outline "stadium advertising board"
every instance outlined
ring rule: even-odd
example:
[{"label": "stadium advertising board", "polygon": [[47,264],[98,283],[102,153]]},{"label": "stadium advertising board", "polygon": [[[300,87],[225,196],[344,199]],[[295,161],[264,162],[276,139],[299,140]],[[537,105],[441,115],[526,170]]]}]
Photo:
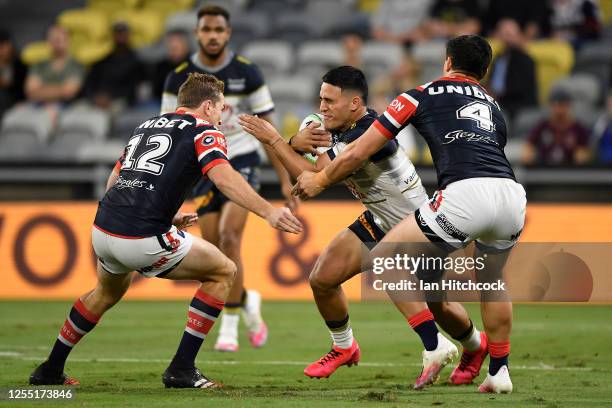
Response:
[{"label": "stadium advertising board", "polygon": [[[0,290],[0,299],[72,299],[95,286],[95,257],[91,244],[91,225],[96,209],[96,203],[47,202],[43,203],[4,203],[0,205],[0,255],[4,280]],[[321,250],[340,231],[351,223],[363,210],[358,203],[336,202],[314,202],[301,205],[299,215],[305,226],[305,233],[293,237],[272,229],[258,217],[250,216],[243,243],[243,261],[245,266],[247,287],[257,288],[265,299],[311,299],[312,295],[308,284],[308,275]],[[612,206],[596,205],[547,205],[535,204],[528,207],[527,223],[520,242],[609,242],[612,229]],[[193,295],[195,283],[183,283],[135,276],[134,283],[125,297],[133,299],[187,299]],[[353,279],[345,285],[346,294],[353,299],[360,298],[360,279]],[[197,228],[189,230],[198,235]]]}]

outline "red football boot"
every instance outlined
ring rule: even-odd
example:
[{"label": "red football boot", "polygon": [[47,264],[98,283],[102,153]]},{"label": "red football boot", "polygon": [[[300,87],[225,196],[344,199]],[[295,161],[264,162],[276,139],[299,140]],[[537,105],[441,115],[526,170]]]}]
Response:
[{"label": "red football boot", "polygon": [[360,347],[354,339],[351,347],[347,349],[342,349],[334,345],[330,351],[319,360],[311,364],[304,369],[304,374],[312,378],[327,378],[337,370],[341,365],[346,365],[350,368],[353,364],[357,366],[360,359]]},{"label": "red football boot", "polygon": [[471,384],[475,378],[479,375],[481,367],[488,353],[488,340],[484,331],[480,333],[481,342],[480,347],[478,350],[471,352],[464,349],[461,358],[460,362],[457,367],[453,371],[449,379],[449,382],[456,385]]}]

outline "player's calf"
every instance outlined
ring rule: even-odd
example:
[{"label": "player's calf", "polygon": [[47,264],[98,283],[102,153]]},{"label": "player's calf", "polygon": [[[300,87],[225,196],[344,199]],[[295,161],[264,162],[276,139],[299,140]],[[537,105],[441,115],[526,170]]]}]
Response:
[{"label": "player's calf", "polygon": [[94,314],[85,307],[81,299],[78,299],[73,306],[59,333],[53,348],[47,360],[38,366],[31,375],[29,381],[33,385],[59,385],[63,384],[72,385],[80,383],[77,380],[69,378],[64,372],[64,367],[69,354],[77,343],[89,332],[95,327],[99,320],[100,316]]},{"label": "player's calf", "polygon": [[78,380],[65,376],[64,369],[67,358],[74,347],[82,338],[94,328],[104,313],[119,301],[128,288],[131,281],[131,274],[116,275],[105,271],[98,263],[98,284],[96,288],[77,300],[73,305],[60,331],[47,360],[38,366],[31,375],[29,381],[33,385],[54,385],[61,384],[72,385],[79,384]]},{"label": "player's calf", "polygon": [[225,302],[205,292],[201,286],[196,292],[192,300],[188,309],[188,317],[185,329],[176,353],[169,366],[163,374],[162,379],[166,387],[181,388],[207,388],[212,387],[215,383],[203,376],[195,366],[195,359],[206,337],[222,310]]}]

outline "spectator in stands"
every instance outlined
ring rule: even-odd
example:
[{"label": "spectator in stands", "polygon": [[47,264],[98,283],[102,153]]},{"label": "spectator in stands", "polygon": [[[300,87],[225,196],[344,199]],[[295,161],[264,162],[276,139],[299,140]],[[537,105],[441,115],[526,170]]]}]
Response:
[{"label": "spectator in stands", "polygon": [[478,34],[481,29],[480,16],[481,18],[481,10],[478,0],[435,0],[429,14],[429,18],[426,24],[428,36],[432,38],[441,38],[446,39],[465,34]]},{"label": "spectator in stands", "polygon": [[344,53],[344,65],[347,65],[362,69],[363,67],[362,55],[363,39],[358,33],[354,32],[348,32],[342,36],[342,42]]},{"label": "spectator in stands", "polygon": [[527,39],[532,40],[541,37],[547,37],[550,33],[550,22],[551,10],[548,1],[540,0],[490,0],[483,22],[485,25],[484,32],[487,36],[493,34],[500,20],[507,18],[513,19],[518,22]]},{"label": "spectator in stands", "polygon": [[523,163],[528,164],[553,165],[583,165],[590,159],[589,148],[589,135],[587,130],[575,120],[572,110],[572,95],[562,88],[552,89],[549,99],[550,105],[549,117],[545,119],[533,129],[528,137],[523,153]]},{"label": "spectator in stands", "polygon": [[165,42],[167,53],[165,59],[155,65],[153,75],[153,93],[154,97],[160,100],[163,90],[166,77],[169,72],[190,56],[190,47],[188,38],[186,32],[179,30],[171,31],[166,34]]},{"label": "spectator in stands", "polygon": [[599,163],[612,164],[612,88],[608,91],[607,104],[607,111],[599,118],[594,127],[592,136],[594,143],[596,154],[596,158]]},{"label": "spectator in stands", "polygon": [[26,67],[21,61],[12,42],[10,35],[7,31],[0,30],[0,119],[3,113],[15,103],[24,99],[24,92],[23,92],[26,73]]},{"label": "spectator in stands", "polygon": [[125,22],[117,22],[113,27],[113,35],[114,47],[110,54],[100,61],[93,65],[87,80],[86,91],[87,95],[96,106],[116,112],[127,105],[135,105],[138,87],[145,78],[146,68],[130,45],[130,28]]},{"label": "spectator in stands", "polygon": [[25,87],[25,93],[29,101],[42,104],[51,110],[54,115],[57,111],[58,105],[68,102],[75,98],[81,89],[84,73],[83,67],[69,56],[69,37],[67,31],[59,26],[51,26],[47,33],[47,38],[51,51],[51,56],[50,60],[39,63],[31,67],[26,78]]},{"label": "spectator in stands", "polygon": [[408,45],[426,39],[425,35],[423,25],[432,2],[432,0],[382,0],[380,5],[373,17],[371,23],[372,33],[372,37],[376,40]]},{"label": "spectator in stands", "polygon": [[592,0],[552,0],[552,12],[551,23],[554,37],[561,40],[568,41],[577,49],[585,42],[591,40],[598,39],[602,28],[601,13],[597,2]]},{"label": "spectator in stands", "polygon": [[521,109],[537,105],[537,90],[538,92],[534,60],[524,51],[525,39],[517,22],[510,19],[501,19],[498,25],[495,36],[503,45],[503,51],[492,61],[489,78],[486,86],[500,104],[505,112],[512,118]]}]

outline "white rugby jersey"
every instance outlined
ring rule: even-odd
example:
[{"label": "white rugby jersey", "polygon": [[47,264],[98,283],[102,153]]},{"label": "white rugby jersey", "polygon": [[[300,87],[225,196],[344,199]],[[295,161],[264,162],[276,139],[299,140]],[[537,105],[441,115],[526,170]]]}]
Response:
[{"label": "white rugby jersey", "polygon": [[[390,140],[383,148],[376,153],[358,170],[346,179],[345,183],[353,195],[360,200],[367,209],[373,214],[375,223],[386,233],[392,228],[422,205],[427,199],[427,194],[413,164],[409,159],[406,153],[395,140]],[[333,146],[326,152],[332,161],[347,145],[362,135],[376,119],[378,114],[369,108],[367,114],[356,122],[350,129],[345,132],[332,134]]]},{"label": "white rugby jersey", "polygon": [[181,85],[187,78],[189,73],[193,72],[204,73],[213,75],[225,83],[225,92],[226,109],[222,115],[220,129],[226,137],[228,154],[229,159],[257,151],[259,143],[254,137],[243,130],[238,122],[238,116],[242,114],[250,114],[265,115],[274,110],[274,105],[268,88],[257,66],[245,57],[230,52],[225,62],[217,67],[211,67],[205,66],[199,61],[197,52],[168,75],[164,88],[161,111],[162,113],[173,112],[176,108],[178,91]]}]

